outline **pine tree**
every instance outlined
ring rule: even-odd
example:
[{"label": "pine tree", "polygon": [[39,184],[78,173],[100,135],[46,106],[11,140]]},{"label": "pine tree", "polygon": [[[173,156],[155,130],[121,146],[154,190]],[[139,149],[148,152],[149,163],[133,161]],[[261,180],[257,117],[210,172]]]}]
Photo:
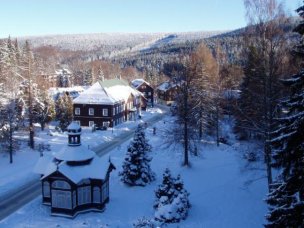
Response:
[{"label": "pine tree", "polygon": [[[270,206],[270,213],[267,215],[268,223],[266,227],[304,227],[304,130],[304,70],[302,69],[299,73],[294,75],[290,79],[283,80],[283,84],[287,86],[291,93],[288,99],[284,100],[281,104],[287,114],[278,120],[279,124],[278,128],[272,132],[272,140],[271,142],[274,149],[273,157],[274,161],[273,166],[280,168],[281,174],[273,185],[272,190],[268,196],[267,201]],[[299,57],[303,57],[304,52],[303,49],[303,38],[300,44],[296,49],[295,52]],[[297,32],[303,37],[304,33],[304,26],[303,21],[293,30]],[[304,5],[296,10],[302,18],[304,18]]]},{"label": "pine tree", "polygon": [[246,139],[252,134],[256,135],[262,132],[261,127],[263,124],[263,100],[264,94],[263,96],[264,89],[263,89],[261,63],[257,50],[254,46],[250,46],[246,52],[246,56],[247,60],[244,67],[244,77],[243,81],[241,85],[241,92],[240,97],[238,101],[238,111],[234,118],[236,118],[235,131],[241,139]]},{"label": "pine tree", "polygon": [[179,174],[177,178],[173,178],[169,169],[167,168],[163,175],[163,179],[162,183],[155,192],[156,199],[154,204],[155,214],[155,219],[162,222],[169,223],[178,222],[186,218],[188,214],[188,211],[191,206],[188,199],[189,193],[184,189],[184,185]]},{"label": "pine tree", "polygon": [[73,116],[73,107],[72,98],[68,95],[65,92],[64,94],[60,96],[57,100],[55,105],[56,111],[56,118],[59,122],[59,127],[62,129],[60,130],[65,130],[70,123],[71,123]]},{"label": "pine tree", "polygon": [[93,72],[91,68],[89,67],[88,66],[85,70],[84,74],[83,85],[87,86],[91,86],[93,83]]},{"label": "pine tree", "polygon": [[144,186],[156,179],[155,178],[155,174],[151,169],[149,164],[152,159],[147,153],[151,151],[151,146],[145,137],[145,133],[142,125],[138,125],[134,135],[133,139],[128,147],[127,151],[126,156],[123,163],[123,171],[119,175],[121,176],[121,180],[125,183],[132,186],[136,185],[137,186]]},{"label": "pine tree", "polygon": [[20,105],[19,87],[21,79],[20,75],[20,69],[17,63],[16,56],[16,52],[13,44],[10,38],[3,41],[0,46],[0,75],[1,73],[0,83],[2,84],[1,95],[1,108],[0,106],[1,124],[0,129],[2,137],[2,146],[4,146],[4,149],[8,151],[10,156],[10,163],[13,163],[13,153],[15,149],[15,144],[13,135],[19,124],[21,114],[20,109],[19,103]]},{"label": "pine tree", "polygon": [[55,115],[55,105],[53,99],[48,95],[46,91],[41,91],[39,95],[34,101],[33,112],[34,116],[34,120],[39,123],[40,123],[41,127],[42,132],[46,126],[44,125],[54,119]]}]

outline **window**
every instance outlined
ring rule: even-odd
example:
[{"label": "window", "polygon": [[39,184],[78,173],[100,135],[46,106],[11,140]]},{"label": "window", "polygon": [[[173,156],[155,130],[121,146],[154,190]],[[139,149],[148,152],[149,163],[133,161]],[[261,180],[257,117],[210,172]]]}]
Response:
[{"label": "window", "polygon": [[108,199],[109,195],[108,181],[105,181],[102,186],[102,203],[106,201]]},{"label": "window", "polygon": [[101,203],[101,195],[100,188],[98,187],[94,187],[93,190],[93,202],[96,203]]},{"label": "window", "polygon": [[52,185],[53,188],[66,189],[71,189],[71,188],[70,184],[65,181],[57,180],[53,182]]},{"label": "window", "polygon": [[108,120],[107,122],[103,122],[103,127],[109,127],[110,123]]},{"label": "window", "polygon": [[80,187],[77,189],[78,197],[78,205],[81,205],[91,203],[91,190],[90,186],[86,186],[84,187]]},{"label": "window", "polygon": [[117,105],[116,110],[117,115],[119,112],[119,107]]},{"label": "window", "polygon": [[81,126],[81,122],[79,121],[74,121],[80,126]]},{"label": "window", "polygon": [[50,197],[50,185],[48,181],[45,181],[43,184],[43,193],[44,197]]},{"label": "window", "polygon": [[108,109],[104,108],[103,111],[103,116],[108,116]]},{"label": "window", "polygon": [[75,208],[77,206],[76,201],[76,191],[73,191],[73,208]]},{"label": "window", "polygon": [[94,125],[94,121],[89,121],[89,127],[93,127]]},{"label": "window", "polygon": [[113,107],[113,117],[115,114],[115,107]]},{"label": "window", "polygon": [[75,108],[75,115],[80,115],[80,108]]},{"label": "window", "polygon": [[90,116],[94,115],[94,108],[89,108],[89,115],[92,115]]},{"label": "window", "polygon": [[56,190],[52,190],[52,207],[59,208],[72,209],[71,194],[71,192],[67,191]]},{"label": "window", "polygon": [[151,96],[153,94],[150,92],[148,92],[148,95]]}]

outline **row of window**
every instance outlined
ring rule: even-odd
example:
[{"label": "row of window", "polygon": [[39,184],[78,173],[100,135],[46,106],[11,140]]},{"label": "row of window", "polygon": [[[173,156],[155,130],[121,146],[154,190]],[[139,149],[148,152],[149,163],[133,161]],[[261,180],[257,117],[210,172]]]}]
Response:
[{"label": "row of window", "polygon": [[[71,209],[76,207],[78,205],[81,205],[93,203],[103,203],[108,199],[109,195],[109,188],[108,181],[102,185],[102,189],[101,190],[98,186],[93,187],[93,200],[91,197],[91,186],[78,187],[77,191],[77,195],[78,195],[77,201],[77,205],[76,204],[76,191],[73,191],[73,198],[70,191],[54,190],[52,190],[52,207],[58,208]],[[45,190],[44,193],[46,193]]]},{"label": "row of window", "polygon": [[[123,112],[123,110],[122,105],[118,105],[120,106],[113,107],[113,115],[119,114],[119,113]],[[109,111],[108,108],[103,108],[102,110],[102,114],[103,116],[107,116],[109,115]],[[89,108],[88,113],[90,116],[94,116],[94,108]],[[76,107],[75,110],[75,115],[80,115],[81,111],[79,110],[81,109]]]},{"label": "row of window", "polygon": [[[123,122],[124,118],[122,117],[120,118],[119,118],[115,120],[114,119],[113,125],[115,126]],[[104,127],[108,127],[110,126],[110,122],[108,121],[104,122],[102,122],[102,126]],[[89,127],[93,127],[95,124],[95,122],[93,121],[89,121]],[[77,122],[81,127],[80,123],[81,125],[80,121],[74,121]]]}]

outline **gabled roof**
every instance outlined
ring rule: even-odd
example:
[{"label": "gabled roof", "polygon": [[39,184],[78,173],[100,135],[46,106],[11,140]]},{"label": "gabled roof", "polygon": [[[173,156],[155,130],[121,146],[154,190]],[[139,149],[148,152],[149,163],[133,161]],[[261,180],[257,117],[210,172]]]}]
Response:
[{"label": "gabled roof", "polygon": [[143,84],[145,83],[150,86],[152,86],[150,84],[143,79],[136,79],[131,82],[131,83],[133,87],[137,89],[139,87]]},{"label": "gabled roof", "polygon": [[141,96],[143,96],[141,92],[138,91],[130,86],[129,85],[127,81],[119,79],[111,79],[109,80],[101,81],[99,82],[102,88],[106,91],[108,95],[112,96],[114,99],[119,100],[124,100],[126,103],[131,94],[136,97]]},{"label": "gabled roof", "polygon": [[166,81],[162,83],[157,87],[157,89],[162,91],[166,91],[172,88],[174,88],[178,86],[177,84],[170,81]]},{"label": "gabled roof", "polygon": [[114,104],[119,101],[118,100],[109,95],[101,85],[99,82],[95,82],[90,88],[86,90],[82,93],[75,99],[73,101],[74,104]]}]

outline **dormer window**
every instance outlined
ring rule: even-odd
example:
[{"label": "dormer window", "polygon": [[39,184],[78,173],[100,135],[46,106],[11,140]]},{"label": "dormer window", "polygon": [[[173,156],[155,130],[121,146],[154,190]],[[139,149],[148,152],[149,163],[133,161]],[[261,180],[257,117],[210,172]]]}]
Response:
[{"label": "dormer window", "polygon": [[93,116],[94,114],[94,108],[89,108],[89,115]]}]

